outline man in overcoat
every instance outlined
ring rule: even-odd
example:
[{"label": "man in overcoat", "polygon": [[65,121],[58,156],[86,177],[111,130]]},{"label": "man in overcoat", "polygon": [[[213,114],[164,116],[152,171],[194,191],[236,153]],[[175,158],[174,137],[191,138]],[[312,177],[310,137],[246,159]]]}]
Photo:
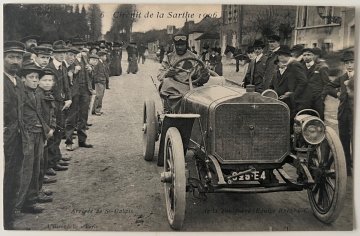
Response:
[{"label": "man in overcoat", "polygon": [[265,46],[263,42],[259,40],[255,40],[253,46],[256,56],[250,63],[245,77],[244,79],[244,83],[245,87],[250,84],[255,85],[255,92],[262,93],[264,90],[264,79],[266,70],[267,60],[267,56],[263,54],[263,50]]},{"label": "man in overcoat", "polygon": [[22,117],[23,113],[22,101],[24,93],[24,86],[17,74],[21,67],[23,56],[25,52],[25,45],[20,42],[14,41],[4,42],[4,75],[3,104],[4,113],[3,122],[4,157],[5,163],[3,186],[3,203],[4,227],[6,230],[13,229],[14,215],[15,206],[17,197],[16,194],[19,190],[21,178],[20,176],[23,160],[22,135],[24,130]]},{"label": "man in overcoat", "polygon": [[[349,81],[353,81],[355,79],[354,74],[355,67],[354,60],[354,53],[351,51],[345,51],[341,59],[343,61],[346,71],[344,74],[332,81],[327,84],[324,92],[324,96],[328,94],[334,97],[339,99],[340,103],[338,109],[337,118],[338,116],[338,126],[340,139],[343,146],[344,151],[345,155],[347,168],[347,172],[348,176],[351,176],[352,160],[351,151],[353,136],[353,102],[352,104],[353,95],[350,90],[347,86]],[[340,91],[337,90],[340,89]]]}]

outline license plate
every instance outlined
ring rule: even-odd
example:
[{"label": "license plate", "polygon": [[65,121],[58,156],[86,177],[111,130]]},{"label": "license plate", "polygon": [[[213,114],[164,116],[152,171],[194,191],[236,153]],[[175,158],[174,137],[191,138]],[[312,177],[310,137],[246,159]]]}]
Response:
[{"label": "license plate", "polygon": [[[230,179],[233,181],[254,181],[265,180],[266,178],[265,171],[256,171],[256,170],[249,173],[240,175],[241,176],[234,177]],[[239,173],[237,172],[232,172],[232,175],[236,175]]]}]

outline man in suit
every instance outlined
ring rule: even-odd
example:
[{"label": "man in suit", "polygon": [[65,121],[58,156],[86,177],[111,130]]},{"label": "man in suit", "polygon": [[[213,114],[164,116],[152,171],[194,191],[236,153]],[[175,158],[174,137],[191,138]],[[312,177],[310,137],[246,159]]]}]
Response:
[{"label": "man in suit", "polygon": [[87,54],[84,50],[85,42],[80,40],[78,41],[74,41],[73,44],[79,50],[82,52],[76,56],[74,64],[81,67],[76,79],[79,85],[78,94],[79,94],[78,103],[78,112],[77,129],[78,143],[79,147],[89,148],[93,148],[93,145],[86,143],[87,136],[86,129],[88,118],[88,112],[90,104],[91,95],[96,95],[95,89],[93,91],[91,78],[89,73],[93,70],[87,59]]},{"label": "man in suit", "polygon": [[71,94],[71,99],[72,103],[68,110],[66,111],[65,124],[66,150],[73,151],[73,147],[72,146],[73,142],[73,138],[72,136],[76,128],[78,118],[79,100],[79,87],[78,74],[81,69],[81,65],[75,64],[76,56],[80,51],[73,47],[66,52],[65,57],[64,64],[66,68],[67,72],[67,77]]},{"label": "man in suit", "polygon": [[324,120],[324,111],[325,107],[324,102],[324,90],[325,86],[329,83],[329,69],[327,65],[324,61],[315,60],[316,55],[322,50],[316,50],[312,48],[305,48],[303,51],[303,63],[306,69],[306,73],[308,81],[307,89],[311,94],[308,101],[309,103],[307,107],[316,110],[319,114],[321,119]]},{"label": "man in suit", "polygon": [[64,131],[65,126],[64,111],[69,108],[72,102],[71,99],[71,94],[69,86],[67,71],[63,63],[65,59],[65,54],[69,49],[66,45],[64,41],[60,40],[53,43],[53,58],[47,67],[48,68],[54,71],[55,77],[55,83],[53,89],[53,95],[55,99],[56,108],[55,109],[57,127],[54,133],[53,138],[48,141],[49,167],[59,171],[67,170],[68,168],[60,164],[60,160],[63,159],[60,150],[60,145],[61,141]]},{"label": "man in suit", "polygon": [[263,54],[263,50],[265,46],[263,42],[260,40],[255,40],[253,46],[256,57],[251,61],[249,66],[245,77],[243,82],[245,87],[250,84],[255,85],[255,92],[262,93],[264,90],[264,80],[267,62],[267,56]]},{"label": "man in suit", "polygon": [[287,104],[290,110],[291,122],[291,128],[293,123],[293,119],[296,113],[303,107],[302,102],[306,97],[305,91],[307,86],[307,80],[305,72],[303,65],[291,57],[291,52],[289,47],[283,44],[277,51],[276,53],[278,57],[276,73],[274,75],[271,81],[270,88],[275,90],[279,96],[279,100],[281,100]]},{"label": "man in suit", "polygon": [[274,63],[277,58],[276,52],[279,50],[280,46],[280,37],[277,35],[270,35],[268,38],[269,51],[267,52],[267,56],[266,69],[264,79],[264,88],[265,90],[269,88],[271,81],[273,77],[276,72],[276,64]]},{"label": "man in suit", "polygon": [[[348,83],[354,81],[354,72],[355,68],[354,59],[354,53],[351,51],[345,51],[341,59],[343,61],[346,72],[341,76],[332,81],[327,84],[323,96],[328,94],[334,97],[339,99],[340,103],[338,109],[337,118],[338,116],[338,126],[340,139],[343,146],[344,151],[345,155],[347,168],[347,172],[348,176],[351,176],[352,172],[351,170],[352,166],[351,147],[353,147],[352,143],[353,137],[353,105],[352,101],[353,97],[353,93],[351,92],[351,88],[347,87]],[[340,91],[337,90],[340,88]]]},{"label": "man in suit", "polygon": [[3,107],[4,111],[3,124],[3,132],[5,164],[3,186],[3,203],[4,227],[6,230],[13,229],[14,215],[16,200],[16,194],[19,190],[21,178],[20,176],[23,159],[22,139],[23,127],[22,113],[23,113],[22,101],[24,92],[24,87],[20,78],[16,75],[20,69],[25,51],[25,45],[20,42],[14,41],[4,42],[4,72]]},{"label": "man in suit", "polygon": [[107,65],[105,64],[106,60],[107,53],[104,51],[99,51],[98,53],[99,59],[100,57],[98,64],[94,67],[93,76],[95,85],[96,97],[94,104],[93,111],[94,115],[101,116],[102,114],[101,110],[102,108],[102,103],[105,91],[106,83],[107,79],[108,81],[109,74],[107,69]]}]

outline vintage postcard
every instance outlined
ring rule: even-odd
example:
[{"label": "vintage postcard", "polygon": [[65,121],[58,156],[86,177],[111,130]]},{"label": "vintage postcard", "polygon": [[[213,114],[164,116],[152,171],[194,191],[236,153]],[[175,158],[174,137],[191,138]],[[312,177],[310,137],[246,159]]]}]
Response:
[{"label": "vintage postcard", "polygon": [[2,82],[3,130],[3,205],[3,229],[15,231],[29,230],[44,231],[141,231],[159,232],[186,231],[353,231],[355,227],[354,212],[354,169],[355,102],[357,33],[355,6],[334,4],[284,5],[251,5],[251,2],[186,4],[129,3],[77,2],[56,4],[11,2],[3,4],[3,78]]}]

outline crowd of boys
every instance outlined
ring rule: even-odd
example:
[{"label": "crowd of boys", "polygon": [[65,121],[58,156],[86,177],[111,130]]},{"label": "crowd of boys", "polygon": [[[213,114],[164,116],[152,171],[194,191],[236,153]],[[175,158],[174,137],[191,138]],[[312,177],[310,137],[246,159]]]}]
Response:
[{"label": "crowd of boys", "polygon": [[[90,148],[94,147],[87,142],[87,130],[92,124],[88,124],[88,115],[93,114],[101,117],[102,100],[106,89],[109,89],[110,64],[109,57],[113,45],[103,42],[96,44],[89,44],[79,39],[75,39],[71,42],[66,42],[59,40],[52,43],[46,42],[39,42],[39,36],[28,36],[19,41],[8,41],[4,43],[4,149],[5,163],[4,186],[4,229],[12,229],[16,215],[22,213],[40,213],[45,209],[38,203],[45,203],[52,202],[53,191],[44,187],[44,185],[56,182],[57,171],[67,171],[71,158],[63,156],[60,150],[61,140],[65,139],[66,151],[74,151],[74,136],[76,132],[79,148]],[[114,60],[120,63],[119,57]],[[92,98],[96,98],[92,106]],[[115,48],[121,44],[114,44]]]}]

